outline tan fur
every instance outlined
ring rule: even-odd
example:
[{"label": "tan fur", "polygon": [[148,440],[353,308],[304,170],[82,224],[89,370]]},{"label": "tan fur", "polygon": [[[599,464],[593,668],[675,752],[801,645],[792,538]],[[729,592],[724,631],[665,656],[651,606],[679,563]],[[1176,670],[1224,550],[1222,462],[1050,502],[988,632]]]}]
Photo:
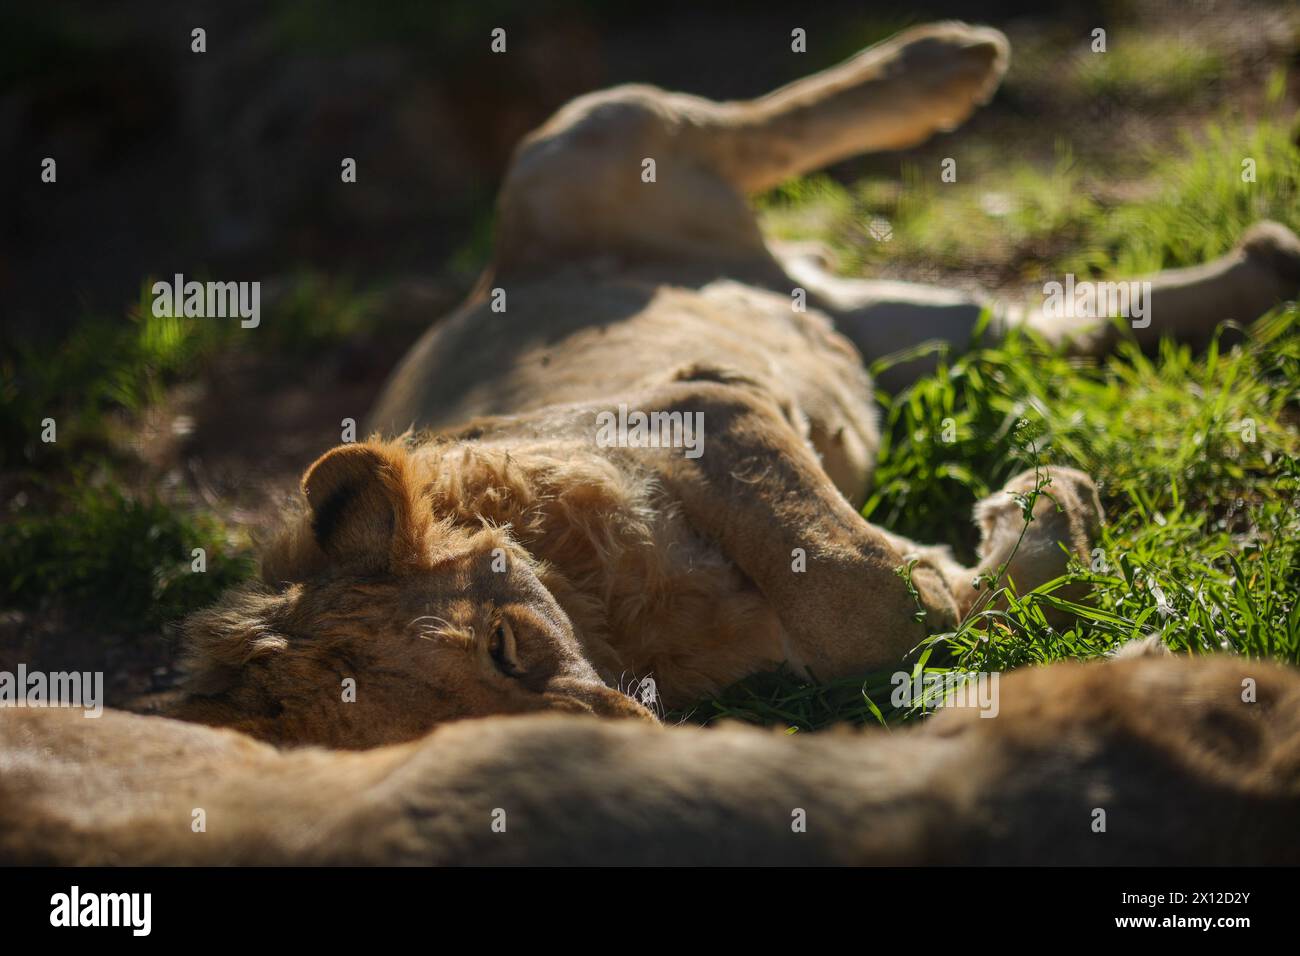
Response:
[{"label": "tan fur", "polygon": [[[319,460],[304,477],[304,495],[312,508],[282,535],[263,563],[265,582],[233,593],[215,607],[192,616],[186,623],[186,664],[190,672],[190,696],[172,711],[175,717],[229,726],[275,742],[361,747],[416,737],[438,722],[459,717],[550,709],[652,719],[638,704],[604,684],[583,655],[567,617],[541,581],[550,574],[508,535],[480,516],[461,522],[451,515],[435,521],[422,469],[400,446],[356,445],[339,448]],[[490,658],[488,639],[503,617],[513,624],[520,674],[507,677]],[[344,693],[347,679],[355,681],[353,700]]]},{"label": "tan fur", "polygon": [[[41,864],[1047,864],[1300,864],[1294,825],[1300,810],[1300,672],[1279,665],[1236,658],[1139,658],[1111,663],[1067,664],[1021,670],[1003,679],[998,716],[988,719],[969,709],[945,710],[912,729],[788,736],[733,724],[706,730],[544,715],[454,722],[418,741],[357,752],[274,748],[231,732],[111,711],[92,721],[75,711],[7,710],[0,714],[0,863]],[[206,812],[206,833],[190,830],[195,807]],[[805,811],[806,833],[792,829],[795,808]],[[1256,703],[1242,700],[1247,677],[1256,685]],[[1092,828],[1099,808],[1106,813],[1105,833]],[[491,828],[503,810],[505,833]]]},{"label": "tan fur", "polygon": [[[503,613],[501,601],[558,623],[524,633],[523,648],[540,659],[564,661],[564,678],[620,689],[653,677],[660,703],[677,707],[780,662],[823,680],[896,665],[930,632],[954,626],[978,601],[977,575],[1012,581],[1023,592],[1062,574],[1070,556],[1085,558],[1103,515],[1089,476],[1061,467],[1020,475],[975,510],[982,537],[977,567],[869,524],[858,516],[879,442],[872,387],[862,359],[935,338],[963,342],[985,304],[946,290],[830,278],[805,256],[780,261],[766,247],[744,194],[856,152],[909,145],[958,123],[993,92],[1007,66],[1007,40],[997,31],[948,22],[910,30],[840,66],[751,102],[718,103],[640,85],[578,98],[521,143],[502,187],[494,261],[478,290],[459,311],[435,324],[399,365],[370,417],[377,433],[404,438],[331,451],[303,479],[310,512],[268,557],[265,585],[191,621],[188,647],[201,695],[180,713],[276,739],[355,745],[408,737],[440,719],[522,709],[550,699],[487,676],[434,675],[445,655],[413,640],[408,622],[433,618],[451,622],[426,634],[438,648]],[[1282,227],[1264,226],[1218,263],[1156,279],[1152,329],[1194,338],[1224,317],[1251,318],[1294,290],[1300,242]],[[605,447],[597,440],[600,417],[620,409],[703,417],[703,445],[697,458],[679,448]],[[998,307],[993,332],[1021,321],[1084,352],[1105,347],[1111,326],[1066,324]],[[526,584],[499,583],[488,568],[492,542],[508,551]],[[368,709],[340,706],[338,683],[369,668],[360,690]],[[1045,484],[1026,534],[1017,498]],[[807,311],[792,308],[796,285],[808,293]],[[641,181],[645,158],[656,160],[656,180]],[[909,585],[897,572],[915,558]]]}]

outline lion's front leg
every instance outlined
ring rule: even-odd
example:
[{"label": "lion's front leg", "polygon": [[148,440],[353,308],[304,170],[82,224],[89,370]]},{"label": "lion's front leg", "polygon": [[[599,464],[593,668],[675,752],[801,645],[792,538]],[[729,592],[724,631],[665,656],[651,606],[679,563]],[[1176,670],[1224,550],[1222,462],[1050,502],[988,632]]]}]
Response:
[{"label": "lion's front leg", "polygon": [[700,416],[704,431],[697,458],[664,450],[659,467],[666,483],[697,533],[714,541],[767,598],[783,626],[785,654],[791,664],[822,680],[893,666],[924,638],[928,630],[955,625],[957,606],[941,575],[928,565],[915,567],[909,583],[898,571],[906,563],[885,534],[865,521],[835,488],[817,460],[776,406],[759,388],[713,382],[689,382],[648,397],[646,408]]},{"label": "lion's front leg", "polygon": [[[1021,595],[1066,573],[1071,557],[1086,563],[1104,517],[1095,484],[1089,476],[1077,470],[1053,465],[1024,471],[1010,480],[1002,489],[977,503],[973,512],[981,537],[975,567],[963,566],[946,547],[923,546],[900,536],[883,532],[897,552],[907,560],[933,569],[943,578],[962,617],[974,610],[983,596],[1009,585]],[[990,607],[1005,607],[1005,599],[988,602]],[[1049,619],[1064,620],[1062,615],[1048,611]],[[1066,590],[1062,596],[1077,597],[1077,593]]]}]

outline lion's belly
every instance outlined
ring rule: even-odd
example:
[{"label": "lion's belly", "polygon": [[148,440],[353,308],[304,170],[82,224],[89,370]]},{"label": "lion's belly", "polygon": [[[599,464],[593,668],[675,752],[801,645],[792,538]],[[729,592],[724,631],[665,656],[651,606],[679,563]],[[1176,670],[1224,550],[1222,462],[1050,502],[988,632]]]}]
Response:
[{"label": "lion's belly", "polygon": [[403,359],[371,413],[367,427],[396,435],[411,427],[448,431],[480,417],[516,415],[568,404],[618,400],[619,395],[669,381],[681,367],[702,364],[731,369],[772,386],[829,434],[845,427],[862,433],[872,456],[876,442],[875,414],[870,381],[855,350],[820,312],[793,310],[789,297],[720,279],[699,289],[609,280],[580,282],[567,275],[510,289],[504,312],[485,304],[469,305],[431,328]]},{"label": "lion's belly", "polygon": [[736,372],[768,389],[821,459],[829,477],[851,502],[862,503],[879,441],[871,382],[855,350],[820,313],[793,311],[789,298],[722,279],[698,289],[613,282],[578,283],[556,278],[511,290],[507,312],[494,312],[489,305],[470,306],[431,329],[409,353],[391,379],[371,415],[369,428],[396,435],[410,427],[449,431],[484,417],[534,417],[552,409],[600,403],[613,410],[630,395],[673,381],[685,368],[705,366]]}]

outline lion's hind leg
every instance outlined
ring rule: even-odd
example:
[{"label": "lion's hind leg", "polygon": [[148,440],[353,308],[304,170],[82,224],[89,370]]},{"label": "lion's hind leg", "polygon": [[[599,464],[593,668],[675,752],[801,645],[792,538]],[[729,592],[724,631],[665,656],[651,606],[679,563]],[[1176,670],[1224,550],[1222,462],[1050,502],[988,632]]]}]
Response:
[{"label": "lion's hind leg", "polygon": [[753,100],[720,102],[643,85],[626,85],[582,96],[566,105],[518,146],[499,198],[495,273],[544,268],[560,261],[614,256],[624,259],[706,263],[723,261],[772,264],[746,195],[855,154],[909,146],[960,123],[995,90],[1008,64],[1008,43],[999,31],[957,23],[939,23],[910,29],[840,64]]}]

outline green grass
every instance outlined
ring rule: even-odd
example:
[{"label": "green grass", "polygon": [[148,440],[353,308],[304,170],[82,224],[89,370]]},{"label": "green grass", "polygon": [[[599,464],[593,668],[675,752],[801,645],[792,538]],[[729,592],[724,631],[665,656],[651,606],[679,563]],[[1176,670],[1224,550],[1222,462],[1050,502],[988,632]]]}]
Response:
[{"label": "green grass", "polygon": [[[0,463],[16,491],[0,527],[0,605],[37,609],[56,603],[89,624],[130,632],[155,629],[213,601],[222,591],[252,572],[251,543],[222,519],[174,493],[141,493],[140,469],[131,449],[132,430],[142,411],[161,400],[170,385],[196,377],[219,352],[239,347],[306,358],[368,330],[373,322],[372,299],[343,282],[298,276],[254,329],[241,329],[238,321],[155,316],[146,295],[121,319],[87,318],[56,350],[22,343],[5,348],[0,361]],[[56,421],[56,442],[42,442],[42,422],[49,417]],[[206,571],[192,571],[192,549],[206,550]]]},{"label": "green grass", "polygon": [[[843,272],[857,273],[890,265],[953,269],[1017,262],[1043,258],[1044,252],[1070,247],[1088,239],[1089,229],[1101,219],[1101,208],[1086,187],[1074,165],[1067,143],[1060,143],[1056,165],[1046,171],[1025,162],[988,172],[964,158],[958,161],[958,182],[941,182],[939,161],[924,167],[909,162],[901,169],[901,184],[890,180],[867,180],[847,188],[823,174],[785,184],[759,201],[766,231],[780,239],[817,239],[832,246]],[[872,223],[888,223],[888,234],[872,227]]]},{"label": "green grass", "polygon": [[293,277],[256,329],[247,330],[245,342],[264,353],[286,354],[298,357],[310,357],[373,330],[377,321],[377,293],[373,290],[362,290],[346,279],[332,279],[316,273],[305,272]]},{"label": "green grass", "polygon": [[[125,477],[137,469],[129,445],[132,419],[162,398],[169,384],[195,375],[208,357],[229,340],[230,333],[214,322],[154,315],[142,291],[141,301],[122,318],[88,317],[56,350],[25,343],[5,349],[0,366],[0,434],[4,437],[1,464],[17,491],[0,526],[0,605],[37,610],[56,604],[84,623],[130,632],[155,628],[203,606],[252,571],[247,542],[235,538],[220,518],[197,511],[188,503],[133,491]],[[42,421],[50,417],[56,422],[56,442],[41,441]],[[206,549],[206,571],[192,572],[193,548]]]},{"label": "green grass", "polygon": [[[917,673],[1002,671],[1016,666],[1102,656],[1129,640],[1157,631],[1172,649],[1196,653],[1227,651],[1300,663],[1300,315],[1293,305],[1259,322],[1232,348],[1213,346],[1201,356],[1167,341],[1153,358],[1126,344],[1102,363],[1068,359],[1021,335],[941,361],[937,370],[897,396],[882,395],[885,428],[873,490],[863,512],[869,520],[921,542],[949,544],[969,564],[977,532],[963,516],[1014,474],[1036,464],[1074,465],[1097,478],[1108,520],[1089,565],[1023,596],[1004,580],[996,590],[1010,598],[1006,610],[978,609],[955,632],[932,633],[909,662]],[[1114,207],[1091,195],[1064,146],[1052,170],[1015,167],[999,175],[999,203],[987,202],[988,181],[947,184],[911,173],[903,191],[873,180],[844,187],[821,175],[787,184],[763,201],[766,222],[781,236],[828,241],[852,272],[888,261],[1007,261],[1024,277],[1069,272],[1114,277],[1201,262],[1231,248],[1247,225],[1266,216],[1300,228],[1300,157],[1287,122],[1265,120],[1252,128],[1211,126],[1172,157],[1152,159],[1150,181],[1159,185],[1138,198]],[[919,711],[890,708],[891,673],[872,674],[819,687],[785,673],[755,677],[674,716],[703,723],[721,716],[809,731],[840,722],[905,720]],[[873,214],[889,218],[894,232],[887,244],[869,238],[864,225]],[[1090,594],[1079,606],[1062,602],[1060,587],[1082,581]],[[1063,631],[1051,628],[1046,613],[1055,607],[1073,611],[1075,623]],[[1256,182],[1241,181],[1241,159],[1256,159]]]},{"label": "green grass", "polygon": [[[106,452],[113,440],[111,415],[115,412],[135,413],[159,399],[167,382],[193,374],[201,357],[215,345],[217,325],[167,316],[154,317],[142,295],[141,304],[122,318],[89,317],[55,348],[23,342],[8,344],[0,350],[0,465],[7,469],[46,469],[63,465],[86,451]],[[49,417],[56,422],[56,442],[41,442],[42,422]]]},{"label": "green grass", "polygon": [[[28,342],[0,343],[0,467],[46,471],[61,468],[91,452],[111,459],[122,415],[130,416],[159,401],[170,384],[194,378],[219,352],[242,348],[276,356],[288,355],[307,360],[323,351],[372,330],[376,322],[375,293],[358,290],[349,282],[306,273],[293,277],[273,302],[264,302],[259,326],[243,330],[238,320],[154,316],[149,293],[153,279],[144,280],[140,299],[123,317],[87,317],[56,347]],[[57,442],[44,444],[40,438],[44,419],[53,418],[57,425]]]},{"label": "green grass", "polygon": [[[975,532],[965,520],[975,501],[1033,462],[1078,466],[1098,479],[1108,520],[1090,564],[1023,596],[1002,582],[1010,607],[972,614],[956,632],[933,633],[911,662],[921,671],[999,671],[1028,664],[1099,657],[1127,641],[1158,630],[1173,649],[1201,653],[1223,650],[1300,662],[1300,315],[1294,306],[1256,324],[1248,341],[1225,353],[1214,347],[1200,357],[1167,342],[1155,359],[1127,346],[1101,365],[1086,365],[1048,352],[1019,336],[997,347],[978,349],[935,371],[889,402],[876,488],[863,513],[874,522],[922,541],[950,543],[968,560]],[[838,722],[905,718],[889,708],[890,674],[882,673],[815,688],[789,675],[765,675],[743,683],[688,711],[689,719],[705,721],[725,716],[810,730]],[[1055,592],[1073,582],[1086,582],[1092,590],[1068,630],[1053,630],[1043,612],[1064,605]],[[942,441],[945,418],[956,422],[956,441]],[[1241,422],[1254,422],[1254,442],[1242,439]]]},{"label": "green grass", "polygon": [[[1236,102],[1242,78],[1257,65],[1229,38],[1181,31],[1173,34],[1150,25],[1112,23],[1108,25],[1106,52],[1093,52],[1092,28],[1020,33],[1014,37],[1012,63],[1003,84],[1003,95],[1029,116],[1049,115],[1075,121],[1080,130],[1096,135],[1094,124],[1099,120],[1110,127],[1111,137],[1101,131],[1098,139],[1120,140],[1125,134],[1113,135],[1126,117],[1138,123],[1172,112],[1198,112]],[[1274,78],[1284,83],[1283,57],[1277,57]]]},{"label": "green grass", "polygon": [[[1195,264],[1227,252],[1247,226],[1263,218],[1277,219],[1294,229],[1300,228],[1300,151],[1294,141],[1294,123],[1264,121],[1249,129],[1238,124],[1211,124],[1199,138],[1185,137],[1181,155],[1154,159],[1152,177],[1162,185],[1146,199],[1108,210],[1089,224],[1083,252],[1063,263],[1068,271],[1125,275]],[[1243,160],[1254,160],[1254,182],[1243,181]]]},{"label": "green grass", "polygon": [[[58,507],[19,514],[0,526],[0,605],[38,609],[54,601],[86,623],[126,632],[154,629],[211,603],[225,590],[252,573],[248,542],[235,536],[214,516],[192,513],[152,495],[135,495],[120,486],[109,471],[79,472],[58,489]],[[193,549],[205,550],[203,571],[195,570]]]},{"label": "green grass", "polygon": [[1168,36],[1152,36],[1135,33],[1117,34],[1113,30],[1105,53],[1093,53],[1090,48],[1075,59],[1072,81],[1076,91],[1085,98],[1110,98],[1153,107],[1175,101],[1183,103],[1201,94],[1225,75],[1227,63],[1222,54],[1200,42]]},{"label": "green grass", "polygon": [[[222,591],[252,573],[251,542],[222,518],[174,491],[142,492],[139,487],[149,484],[132,449],[133,432],[143,411],[162,400],[171,385],[197,378],[218,355],[240,348],[276,358],[288,355],[309,363],[317,354],[374,330],[380,320],[373,293],[357,290],[350,282],[306,273],[291,277],[281,294],[265,297],[258,327],[243,329],[238,321],[153,315],[147,278],[138,302],[120,318],[87,317],[56,349],[21,341],[0,350],[0,462],[13,490],[9,512],[0,522],[0,605],[36,609],[56,604],[88,624],[132,633],[155,629],[213,601]],[[42,422],[51,417],[57,425],[55,443],[41,441]],[[206,550],[206,571],[192,571],[192,549]]]},{"label": "green grass", "polygon": [[1088,99],[1107,98],[1154,107],[1174,101],[1184,104],[1224,77],[1228,65],[1220,52],[1198,42],[1132,30],[1122,34],[1113,33],[1106,52],[1082,52],[1075,58],[1067,81],[1078,96]]},{"label": "green grass", "polygon": [[[1184,137],[1181,150],[1172,156],[1148,155],[1148,182],[1160,184],[1120,204],[1105,198],[1106,177],[1091,178],[1076,162],[1068,139],[1057,141],[1055,163],[1045,168],[1024,162],[1003,163],[974,148],[958,157],[957,182],[941,182],[939,161],[902,166],[901,184],[891,179],[868,179],[846,186],[823,174],[790,181],[758,201],[766,231],[783,240],[818,239],[833,248],[843,272],[854,274],[890,267],[954,270],[993,270],[1011,280],[1039,281],[1050,272],[1127,275],[1198,263],[1229,250],[1248,224],[1269,217],[1300,228],[1300,153],[1292,141],[1293,123],[1267,119],[1249,128],[1236,123],[1209,125],[1199,137]],[[1243,159],[1254,159],[1254,182],[1242,181]],[[872,221],[889,223],[888,240],[871,230]]]},{"label": "green grass", "polygon": [[[1094,655],[1158,628],[1172,647],[1202,651],[1230,648],[1242,653],[1300,662],[1300,584],[1296,548],[1300,523],[1297,463],[1300,447],[1294,404],[1300,379],[1300,316],[1293,307],[1262,322],[1242,347],[1193,358],[1188,349],[1167,344],[1154,361],[1129,346],[1099,368],[1077,368],[1061,357],[1037,355],[1024,339],[962,358],[908,392],[890,409],[890,445],[879,473],[882,487],[867,505],[868,516],[907,533],[943,540],[943,500],[953,509],[992,488],[1029,458],[1077,466],[1098,478],[1109,516],[1093,564],[1071,578],[1092,585],[1091,611],[1075,632],[1051,634],[1040,612],[1051,593],[1029,596],[1010,614],[989,614],[970,622],[952,638],[963,665],[977,669]],[[958,420],[958,442],[937,447],[930,434],[935,417],[949,408]]]}]

